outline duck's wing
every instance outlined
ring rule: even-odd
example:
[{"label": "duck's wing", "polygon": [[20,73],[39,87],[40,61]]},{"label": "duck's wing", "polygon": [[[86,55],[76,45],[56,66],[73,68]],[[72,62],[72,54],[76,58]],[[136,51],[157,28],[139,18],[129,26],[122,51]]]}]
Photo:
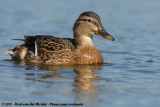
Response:
[{"label": "duck's wing", "polygon": [[37,38],[36,42],[35,40],[35,56],[39,56],[40,57],[42,61],[46,62],[47,61],[52,61],[56,62],[61,63],[62,61],[67,62],[68,59],[72,57],[73,59],[73,56],[72,56],[75,50],[75,43],[73,39],[65,38],[59,38],[51,36],[44,36],[40,38]]},{"label": "duck's wing", "polygon": [[[50,61],[51,58],[53,62],[54,61],[60,63],[64,58],[66,63],[67,61],[67,59],[70,60],[69,58],[72,58],[75,51],[75,43],[74,39],[66,38],[59,38],[49,35],[36,35],[34,36],[25,36],[24,39],[13,39],[16,40],[20,40],[26,42],[22,45],[25,46],[27,49],[27,53],[25,58],[28,60],[33,59],[34,55],[35,56],[43,62]],[[31,53],[33,54],[30,54]]]}]

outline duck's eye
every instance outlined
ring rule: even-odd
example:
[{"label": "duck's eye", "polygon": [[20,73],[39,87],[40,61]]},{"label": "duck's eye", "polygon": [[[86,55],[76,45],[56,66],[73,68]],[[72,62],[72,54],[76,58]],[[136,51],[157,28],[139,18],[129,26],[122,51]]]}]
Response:
[{"label": "duck's eye", "polygon": [[88,22],[91,22],[91,19],[88,19]]}]

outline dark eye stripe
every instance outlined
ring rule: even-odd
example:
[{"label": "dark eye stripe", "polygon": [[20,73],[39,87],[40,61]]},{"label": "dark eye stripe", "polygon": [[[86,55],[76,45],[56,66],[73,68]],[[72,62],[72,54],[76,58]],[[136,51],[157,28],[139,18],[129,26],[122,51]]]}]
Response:
[{"label": "dark eye stripe", "polygon": [[90,20],[92,19],[80,19],[80,21],[85,21],[90,22],[95,25],[98,26],[99,26],[97,22],[93,21]]},{"label": "dark eye stripe", "polygon": [[86,21],[91,22],[91,19],[80,19],[80,21]]}]

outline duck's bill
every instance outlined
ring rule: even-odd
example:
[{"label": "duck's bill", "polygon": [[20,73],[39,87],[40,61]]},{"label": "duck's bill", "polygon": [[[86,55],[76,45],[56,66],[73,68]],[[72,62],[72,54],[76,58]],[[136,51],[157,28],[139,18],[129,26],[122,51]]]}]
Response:
[{"label": "duck's bill", "polygon": [[115,39],[109,34],[104,30],[102,31],[98,30],[95,34],[104,38],[110,40],[114,41]]}]

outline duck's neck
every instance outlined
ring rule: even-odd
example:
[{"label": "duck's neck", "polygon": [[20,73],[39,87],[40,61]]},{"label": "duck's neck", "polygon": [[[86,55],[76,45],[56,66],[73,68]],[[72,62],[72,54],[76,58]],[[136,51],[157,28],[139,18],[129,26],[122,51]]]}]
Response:
[{"label": "duck's neck", "polygon": [[77,47],[94,47],[92,37],[91,37],[84,35],[76,35],[75,33],[74,37]]},{"label": "duck's neck", "polygon": [[102,64],[103,62],[103,58],[100,52],[96,49],[94,45],[93,46],[92,35],[91,37],[84,35],[80,34],[82,35],[74,35],[74,37],[76,44],[77,49],[76,50],[77,54],[76,61],[77,59],[77,64]]}]

